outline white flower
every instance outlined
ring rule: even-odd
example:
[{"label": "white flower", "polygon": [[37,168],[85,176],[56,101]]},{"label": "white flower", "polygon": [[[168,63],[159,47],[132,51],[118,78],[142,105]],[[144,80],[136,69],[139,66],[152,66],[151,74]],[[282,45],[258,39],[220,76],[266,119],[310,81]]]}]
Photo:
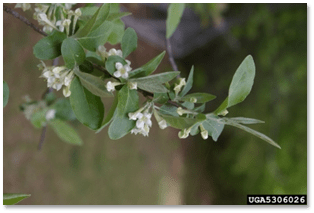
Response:
[{"label": "white flower", "polygon": [[70,71],[69,74],[68,74],[64,77],[63,82],[65,86],[69,86],[74,76],[74,72],[72,71]]},{"label": "white flower", "polygon": [[70,86],[66,86],[68,87],[63,88],[63,94],[65,97],[69,97],[71,95]]},{"label": "white flower", "polygon": [[52,22],[48,19],[46,14],[44,13],[39,13],[37,17],[38,20],[41,25],[45,25],[45,26],[47,25],[51,27],[56,29],[56,28]]},{"label": "white flower", "polygon": [[55,23],[57,24],[55,25],[59,27],[59,31],[62,32],[64,31],[64,27],[62,23],[64,22],[61,20],[59,20]]},{"label": "white flower", "polygon": [[147,112],[142,113],[144,114],[140,113],[139,113],[137,117],[138,117],[138,119],[136,123],[136,127],[140,129],[143,129],[146,124],[149,127],[153,126],[152,125],[151,116],[153,115]]},{"label": "white flower", "polygon": [[202,131],[201,134],[201,135],[204,140],[208,139],[208,131],[204,130],[206,131]]},{"label": "white flower", "polygon": [[131,133],[136,134],[140,133],[141,134],[145,136],[148,136],[149,131],[152,124],[151,118],[152,114],[147,112],[149,111],[147,110],[146,109],[144,113],[141,113],[141,112],[146,106],[133,113],[129,113],[128,115],[130,120],[137,120],[136,123],[136,127],[131,130]]},{"label": "white flower", "polygon": [[131,90],[134,89],[136,90],[137,88],[137,82],[129,82],[128,85]]},{"label": "white flower", "polygon": [[174,90],[176,94],[176,95],[180,92],[182,87],[185,85],[186,85],[186,83],[185,78],[180,78],[180,80],[179,84],[175,84],[176,86],[175,85]]},{"label": "white flower", "polygon": [[205,129],[203,125],[201,123],[200,125],[201,135],[204,140],[206,140],[208,137],[208,131],[206,130]]},{"label": "white flower", "polygon": [[74,13],[76,16],[81,16],[82,14],[81,10],[79,9],[81,8],[77,8]]},{"label": "white flower", "polygon": [[160,128],[161,129],[165,129],[167,126],[167,124],[165,120],[164,119],[160,121],[159,120],[158,124]]},{"label": "white flower", "polygon": [[108,92],[112,92],[115,91],[115,86],[121,85],[121,83],[108,81],[106,85],[106,88]]},{"label": "white flower", "polygon": [[101,46],[98,46],[96,53],[101,56],[101,58],[104,62],[109,56],[110,55],[106,52],[106,48],[102,45],[99,45]]},{"label": "white flower", "polygon": [[113,73],[114,76],[118,78],[121,77],[125,79],[129,78],[128,77],[128,72],[130,72],[132,70],[130,66],[128,64],[124,65],[121,64],[123,63],[117,62],[115,65],[115,66],[117,70],[117,71]]},{"label": "white flower", "polygon": [[111,56],[116,55],[122,57],[123,57],[122,51],[120,50],[116,50],[115,48],[111,48],[113,49],[110,49],[108,53],[108,57]]},{"label": "white flower", "polygon": [[28,3],[17,3],[15,7],[16,8],[22,8],[23,10],[24,11],[25,11],[31,8],[31,5]]},{"label": "white flower", "polygon": [[55,117],[56,110],[55,109],[51,109],[47,111],[46,114],[46,120],[48,121],[54,119]]},{"label": "white flower", "polygon": [[191,130],[191,128],[182,130],[178,133],[178,137],[182,139],[184,139],[188,137]]}]

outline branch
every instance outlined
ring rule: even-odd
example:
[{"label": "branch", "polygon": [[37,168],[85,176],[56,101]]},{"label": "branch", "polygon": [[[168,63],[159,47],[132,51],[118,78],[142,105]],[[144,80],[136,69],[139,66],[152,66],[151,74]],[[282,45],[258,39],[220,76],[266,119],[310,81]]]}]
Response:
[{"label": "branch", "polygon": [[43,35],[43,36],[47,36],[47,34],[40,29],[29,21],[28,19],[21,15],[19,13],[4,5],[3,6],[4,11],[12,15],[16,18],[20,20],[30,27],[34,29],[37,32]]},{"label": "branch", "polygon": [[[4,10],[9,13],[13,15],[14,17],[19,19],[29,26],[31,27],[37,32],[45,36],[47,36],[48,35],[34,25],[27,19],[19,14],[19,13],[4,5]],[[173,57],[170,43],[169,39],[166,40],[167,44],[167,50],[169,55],[169,59],[174,70],[174,71],[178,71],[178,69]],[[45,137],[45,131],[44,133],[46,127],[44,127],[42,131],[42,134],[38,148],[40,149]],[[94,63],[93,62],[93,66],[97,69],[105,73],[108,73],[108,71],[104,68]],[[145,96],[149,96],[153,97],[153,94],[139,89],[138,91],[142,93]],[[170,100],[168,100],[168,103],[178,107],[179,106],[181,106],[179,104],[174,102]],[[45,92],[43,96],[44,98],[44,95],[52,91],[51,88],[48,88],[48,91]],[[56,66],[58,58],[57,58],[55,59],[54,60],[53,65]]]}]

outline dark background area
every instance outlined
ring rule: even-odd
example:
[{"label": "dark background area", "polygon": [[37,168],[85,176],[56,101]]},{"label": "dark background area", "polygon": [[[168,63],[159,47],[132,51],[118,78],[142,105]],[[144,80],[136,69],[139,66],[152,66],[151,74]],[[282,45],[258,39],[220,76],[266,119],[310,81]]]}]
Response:
[{"label": "dark background area", "polygon": [[[18,107],[24,95],[29,94],[32,99],[39,99],[46,88],[46,83],[39,78],[40,72],[36,66],[39,62],[32,54],[32,47],[43,37],[12,16],[4,12],[3,49],[3,76],[10,89],[10,98],[8,104],[4,109],[4,142],[3,146],[4,160],[4,193],[28,193],[33,195],[19,204],[49,205],[56,204],[234,204],[246,204],[246,194],[307,194],[307,4],[188,4],[178,29],[171,40],[179,69],[182,77],[187,77],[191,66],[195,65],[194,86],[191,92],[208,92],[217,96],[216,100],[207,104],[206,111],[210,112],[220,105],[227,95],[230,82],[235,71],[245,57],[250,54],[254,57],[256,68],[256,78],[251,92],[244,102],[229,109],[229,117],[243,116],[264,120],[266,124],[256,124],[251,127],[271,137],[283,148],[280,150],[243,131],[227,126],[222,133],[217,142],[196,136],[181,140],[177,136],[177,130],[169,128],[161,131],[154,121],[149,137],[130,135],[118,141],[109,140],[106,128],[97,135],[77,122],[71,122],[83,138],[84,144],[81,148],[63,143],[48,127],[45,143],[41,151],[36,151],[41,131],[33,128]],[[154,26],[146,29],[149,34],[162,35],[165,15],[164,5],[152,4],[123,4],[121,9],[133,12],[134,20],[127,21],[128,17],[123,18],[128,27],[140,20],[138,27]],[[165,49],[161,36],[152,41],[137,31],[139,35],[138,49],[128,57],[134,70]],[[156,72],[172,71],[166,55],[161,65]],[[184,29],[189,29],[189,20],[199,27],[186,34]],[[32,12],[15,9],[31,20]],[[111,103],[112,99],[103,99],[107,111]],[[189,35],[194,35],[195,41],[189,41]],[[5,4],[13,9],[15,4]],[[194,47],[184,50],[185,45]],[[141,25],[143,21],[149,25]]]}]

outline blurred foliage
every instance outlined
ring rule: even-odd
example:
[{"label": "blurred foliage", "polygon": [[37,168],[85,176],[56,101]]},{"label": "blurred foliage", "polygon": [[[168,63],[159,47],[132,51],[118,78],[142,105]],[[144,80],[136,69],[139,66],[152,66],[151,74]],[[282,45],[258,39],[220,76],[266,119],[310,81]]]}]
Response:
[{"label": "blurred foliage", "polygon": [[188,2],[187,7],[189,7],[196,12],[195,13],[199,16],[201,22],[201,26],[203,27],[207,27],[211,24],[209,23],[213,23],[216,25],[220,25],[221,22],[223,17],[223,13],[227,8],[227,4],[225,3],[189,3]]},{"label": "blurred foliage", "polygon": [[[256,125],[252,127],[268,135],[276,141],[283,149],[277,150],[270,146],[262,144],[260,140],[252,137],[240,131],[236,131],[228,128],[217,143],[210,141],[198,141],[188,153],[187,168],[187,177],[185,199],[186,204],[201,204],[203,199],[209,199],[212,204],[246,204],[246,194],[292,194],[307,193],[307,9],[305,4],[231,4],[225,17],[237,17],[250,9],[249,17],[241,17],[247,21],[232,28],[230,35],[237,46],[231,48],[230,43],[224,35],[218,38],[201,51],[203,55],[202,59],[195,55],[187,62],[196,64],[195,80],[201,90],[207,89],[216,91],[215,96],[219,93],[227,94],[227,86],[230,82],[229,77],[222,78],[222,76],[230,76],[241,62],[240,58],[247,54],[252,54],[256,65],[256,78],[252,91],[244,103],[229,110],[229,116],[233,117],[241,114],[246,117],[253,117],[266,121],[265,125]],[[195,175],[200,176],[198,181],[194,180]],[[209,106],[211,111],[216,107]]]}]

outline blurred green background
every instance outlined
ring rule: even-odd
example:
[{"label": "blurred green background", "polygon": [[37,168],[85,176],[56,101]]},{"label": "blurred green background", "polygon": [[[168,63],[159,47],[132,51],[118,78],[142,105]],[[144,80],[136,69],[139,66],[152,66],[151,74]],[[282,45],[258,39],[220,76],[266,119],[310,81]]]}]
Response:
[{"label": "blurred green background", "polygon": [[[106,129],[97,135],[76,121],[71,124],[77,129],[84,141],[83,147],[76,147],[63,143],[49,127],[42,151],[36,151],[41,131],[33,128],[18,107],[24,95],[29,94],[32,99],[39,99],[46,88],[46,83],[38,78],[40,74],[36,66],[40,62],[32,55],[32,47],[42,37],[11,15],[4,13],[3,77],[10,87],[10,98],[8,104],[4,109],[4,143],[3,147],[4,161],[4,193],[28,193],[33,195],[19,204],[49,205],[56,204],[180,204],[246,204],[246,194],[307,194],[307,8],[306,4],[235,4],[215,5],[189,4],[187,9],[192,9],[198,14],[204,27],[217,27],[229,18],[242,17],[242,21],[232,26],[230,31],[212,40],[205,46],[186,57],[177,61],[182,77],[187,76],[191,66],[195,65],[194,91],[210,92],[218,97],[207,105],[206,111],[213,111],[225,99],[234,72],[245,57],[250,53],[255,60],[256,72],[255,82],[251,93],[243,103],[230,108],[228,117],[244,116],[264,120],[266,124],[256,124],[253,128],[271,137],[281,146],[281,150],[274,148],[261,140],[240,130],[227,126],[216,143],[209,139],[204,142],[199,135],[183,140],[178,139],[176,130],[169,128],[161,131],[154,122],[149,137],[130,135],[118,141],[111,141],[108,137]],[[138,67],[161,51],[140,40],[136,52],[130,56],[133,68]],[[157,72],[171,69],[166,57]],[[107,110],[112,99],[103,99]],[[30,19],[32,13],[18,11]],[[6,4],[12,8],[14,4]]]}]

